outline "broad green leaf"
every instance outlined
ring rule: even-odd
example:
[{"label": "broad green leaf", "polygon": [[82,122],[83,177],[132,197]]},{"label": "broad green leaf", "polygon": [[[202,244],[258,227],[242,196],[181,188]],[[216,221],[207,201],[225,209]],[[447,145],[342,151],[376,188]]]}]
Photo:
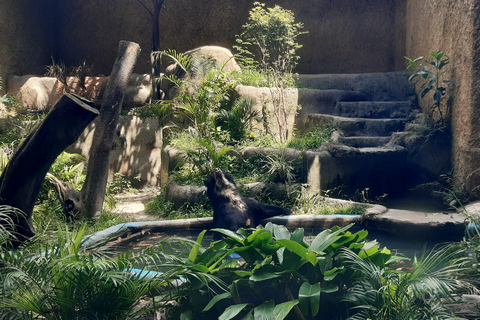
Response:
[{"label": "broad green leaf", "polygon": [[202,312],[205,312],[211,309],[218,301],[228,298],[232,298],[232,296],[230,292],[225,292],[225,293],[214,296],[203,310]]},{"label": "broad green leaf", "polygon": [[333,283],[324,283],[326,284],[322,284],[321,291],[324,293],[333,293],[338,291],[339,289],[338,285],[337,285]]},{"label": "broad green leaf", "polygon": [[262,234],[267,231],[263,229],[260,229],[255,231],[250,235],[248,236],[245,242],[245,244],[249,244],[253,242],[260,234]]},{"label": "broad green leaf", "polygon": [[310,250],[318,252],[324,251],[333,243],[341,237],[335,237],[340,233],[344,232],[353,226],[353,222],[352,224],[350,224],[345,227],[332,231],[335,229],[333,228],[330,230],[325,230],[318,235],[317,236],[312,242],[309,248]]},{"label": "broad green leaf", "polygon": [[301,266],[305,264],[305,259],[304,259],[298,255],[289,250],[286,250],[286,248],[281,248],[283,249],[282,260],[281,264],[283,269],[286,270],[294,271],[298,270]]},{"label": "broad green leaf", "polygon": [[276,240],[285,239],[291,240],[291,234],[285,226],[281,225],[274,225],[273,229],[273,233],[275,237]]},{"label": "broad green leaf", "polygon": [[299,306],[301,310],[303,315],[308,315],[308,311],[311,310],[311,315],[314,316],[318,313],[319,309],[320,299],[321,287],[319,283],[314,284],[310,284],[306,282],[301,285],[299,292]]},{"label": "broad green leaf", "polygon": [[279,248],[276,252],[277,259],[280,264],[282,265],[284,261],[284,253],[286,249],[285,247],[280,247],[282,248]]},{"label": "broad green leaf", "polygon": [[232,319],[236,316],[248,306],[248,303],[243,303],[245,304],[239,304],[233,305],[225,309],[225,311],[219,316],[218,320],[228,320]]},{"label": "broad green leaf", "polygon": [[340,269],[336,267],[333,268],[325,272],[324,273],[324,280],[326,281],[330,281],[334,279],[339,272]]},{"label": "broad green leaf", "polygon": [[190,269],[196,271],[205,273],[209,273],[209,268],[203,265],[192,265],[187,267]]},{"label": "broad green leaf", "polygon": [[262,281],[277,278],[281,276],[281,275],[275,273],[267,272],[257,272],[250,276],[250,280],[255,281]]},{"label": "broad green leaf", "polygon": [[244,243],[243,242],[245,238],[234,232],[230,230],[224,229],[211,229],[211,231],[218,232],[223,234],[235,240],[240,243]]},{"label": "broad green leaf", "polygon": [[389,265],[394,264],[400,261],[410,260],[409,258],[405,257],[395,256],[391,256],[389,260],[385,262],[385,265]]},{"label": "broad green leaf", "polygon": [[316,265],[317,261],[315,252],[309,251],[303,246],[297,242],[291,240],[283,239],[276,242],[278,243],[278,244],[285,247],[296,254],[300,257],[306,260],[311,263],[311,264]]},{"label": "broad green leaf", "polygon": [[242,320],[255,320],[254,316],[253,315],[253,310],[251,310],[246,316],[241,319]]},{"label": "broad green leaf", "polygon": [[259,306],[253,309],[254,320],[271,320],[273,316],[275,304],[273,300],[270,300],[265,302]]},{"label": "broad green leaf", "polygon": [[376,245],[364,250],[363,250],[358,254],[360,258],[364,259],[371,256],[379,251],[378,245],[377,247]]},{"label": "broad green leaf", "polygon": [[351,234],[350,232],[347,232],[345,235],[341,236],[338,240],[331,244],[332,249],[336,249],[349,243],[351,243],[355,241],[356,240],[356,236]]},{"label": "broad green leaf", "polygon": [[301,257],[304,257],[308,251],[309,250],[297,242],[291,241],[293,240],[282,239],[277,241],[277,242],[279,245],[284,247],[295,253]]},{"label": "broad green leaf", "polygon": [[272,320],[281,320],[285,319],[293,307],[298,304],[298,299],[295,299],[275,306],[273,313],[273,317]]},{"label": "broad green leaf", "polygon": [[304,229],[302,228],[297,228],[291,235],[290,240],[300,243],[303,243],[304,239]]},{"label": "broad green leaf", "polygon": [[198,252],[204,236],[207,231],[208,230],[203,230],[199,235],[195,244],[191,250],[188,258],[190,261],[194,262],[198,254]]},{"label": "broad green leaf", "polygon": [[234,271],[234,273],[240,277],[244,277],[253,275],[253,271]]},{"label": "broad green leaf", "polygon": [[358,236],[356,237],[358,238],[354,241],[358,242],[364,240],[368,235],[368,231],[366,230],[361,230],[357,232],[354,235]]}]

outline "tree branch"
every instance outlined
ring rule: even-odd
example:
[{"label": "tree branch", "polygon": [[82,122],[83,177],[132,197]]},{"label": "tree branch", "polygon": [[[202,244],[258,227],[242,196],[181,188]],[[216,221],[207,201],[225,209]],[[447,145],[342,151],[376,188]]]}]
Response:
[{"label": "tree branch", "polygon": [[135,0],[150,14],[148,15],[153,16],[153,12],[140,0]]}]

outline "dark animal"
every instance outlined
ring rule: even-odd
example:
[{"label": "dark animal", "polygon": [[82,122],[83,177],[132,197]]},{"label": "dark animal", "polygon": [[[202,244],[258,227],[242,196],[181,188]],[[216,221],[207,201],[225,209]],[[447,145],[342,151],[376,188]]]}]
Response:
[{"label": "dark animal", "polygon": [[262,219],[278,215],[287,215],[292,214],[290,210],[280,207],[271,205],[267,205],[250,198],[242,197],[237,189],[236,184],[230,174],[217,168],[213,172],[204,182],[207,189],[207,193],[214,211],[213,219],[214,227],[236,231],[240,228],[251,227],[255,227]]}]

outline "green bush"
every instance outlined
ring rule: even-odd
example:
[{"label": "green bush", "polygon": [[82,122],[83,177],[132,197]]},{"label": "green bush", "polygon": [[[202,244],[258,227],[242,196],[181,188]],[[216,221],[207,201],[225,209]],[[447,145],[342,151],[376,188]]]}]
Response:
[{"label": "green bush", "polygon": [[[376,243],[365,241],[367,231],[349,232],[350,225],[344,228],[337,227],[320,232],[311,243],[304,242],[304,229],[298,229],[291,233],[284,227],[268,223],[265,228],[259,227],[251,232],[241,229],[236,232],[222,229],[213,230],[223,234],[224,238],[207,248],[200,247],[205,231],[201,233],[187,260],[179,266],[177,270],[186,270],[187,289],[177,318],[184,319],[288,319],[333,319],[348,316],[347,306],[338,300],[345,292],[345,287],[350,285],[353,272],[344,267],[340,258],[340,248],[348,248],[362,259],[370,261],[382,269],[398,260],[386,248],[380,249]],[[211,277],[200,276],[199,272]],[[241,258],[232,258],[232,254]]]},{"label": "green bush", "polygon": [[140,255],[122,254],[114,258],[110,258],[100,251],[92,249],[88,251],[80,245],[85,232],[85,225],[77,231],[70,234],[67,228],[58,230],[55,241],[42,247],[42,251],[30,253],[25,250],[0,252],[0,259],[2,266],[0,270],[0,319],[47,319],[60,320],[83,319],[130,319],[144,312],[145,307],[139,308],[140,298],[155,289],[167,286],[170,282],[168,274],[152,276],[148,273],[135,271],[135,265],[149,263],[155,260],[159,261],[162,257],[152,251],[144,252]]}]

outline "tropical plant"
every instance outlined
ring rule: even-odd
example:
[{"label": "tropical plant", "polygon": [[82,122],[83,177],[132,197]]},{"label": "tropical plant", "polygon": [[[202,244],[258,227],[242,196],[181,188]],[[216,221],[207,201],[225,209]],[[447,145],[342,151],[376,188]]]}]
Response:
[{"label": "tropical plant", "polygon": [[293,161],[288,157],[286,153],[286,149],[284,148],[281,154],[273,153],[265,155],[264,159],[264,163],[265,163],[263,167],[266,171],[267,176],[268,176],[267,180],[271,182],[278,182],[289,183],[295,180]]},{"label": "tropical plant", "polygon": [[[304,229],[298,229],[291,233],[285,227],[268,223],[264,228],[260,226],[250,231],[240,229],[236,232],[223,229],[212,230],[223,234],[224,238],[207,248],[201,246],[205,231],[200,234],[186,261],[177,269],[182,270],[187,269],[186,276],[188,283],[188,289],[177,317],[181,319],[288,319],[315,319],[319,317],[333,319],[346,315],[346,309],[337,300],[344,292],[344,285],[350,283],[349,274],[337,259],[339,248],[346,247],[356,252],[365,259],[370,259],[382,267],[394,260],[388,249],[379,249],[375,242],[364,241],[368,233],[364,230],[353,233],[348,231],[351,225],[344,228],[337,227],[323,231],[310,243],[304,242]],[[214,278],[199,277],[196,272],[214,276]]]},{"label": "tropical plant", "polygon": [[450,61],[448,56],[442,51],[434,51],[429,53],[429,59],[424,60],[424,56],[413,59],[406,57],[405,58],[408,62],[407,70],[410,74],[409,81],[414,83],[415,86],[419,85],[420,95],[422,99],[433,93],[431,97],[433,100],[432,104],[428,102],[427,112],[435,127],[445,128],[450,120],[451,112],[449,104],[444,102],[447,92],[447,86],[455,81],[451,79],[445,79],[446,67]]},{"label": "tropical plant", "polygon": [[230,110],[226,109],[221,110],[218,116],[218,122],[222,129],[229,133],[229,137],[234,141],[239,142],[247,138],[248,133],[251,132],[254,122],[258,120],[259,116],[259,112],[253,108],[253,101],[244,99],[236,99],[234,103]]},{"label": "tropical plant", "polygon": [[284,9],[277,5],[272,8],[265,9],[265,4],[256,1],[253,8],[249,14],[249,22],[243,26],[244,31],[237,40],[238,46],[234,47],[239,51],[239,59],[244,65],[248,66],[259,67],[267,77],[270,90],[271,101],[273,104],[273,114],[279,134],[280,142],[287,141],[290,135],[288,128],[288,114],[297,106],[288,106],[285,100],[285,91],[286,83],[291,76],[292,72],[300,57],[295,52],[303,46],[296,42],[298,36],[305,32],[300,31],[303,27],[303,23],[295,23],[295,18],[292,11]]},{"label": "tropical plant", "polygon": [[[15,230],[16,228],[15,221],[14,217],[21,216],[25,216],[24,212],[17,208],[6,205],[0,205],[0,254],[7,248],[9,248],[11,244],[17,240],[17,235]],[[0,259],[0,267],[2,267],[2,262]]]},{"label": "tropical plant", "polygon": [[146,104],[140,107],[131,109],[128,114],[137,116],[141,118],[157,118],[162,129],[175,126],[173,122],[175,115],[175,109],[172,101],[158,100],[151,103]]},{"label": "tropical plant", "polygon": [[229,164],[233,162],[234,157],[233,157],[228,154],[234,150],[228,147],[219,147],[215,141],[197,140],[201,147],[193,149],[187,149],[183,159],[194,166],[192,167],[197,170],[199,175],[204,175],[208,174],[215,168],[228,168]]},{"label": "tropical plant", "polygon": [[467,269],[468,258],[458,258],[459,252],[453,252],[447,248],[440,248],[439,250],[425,254],[419,259],[414,259],[411,271],[392,270],[378,267],[372,259],[361,259],[360,256],[348,249],[341,249],[343,265],[353,273],[352,286],[348,289],[348,293],[343,297],[343,301],[347,302],[358,312],[348,319],[355,320],[365,320],[369,319],[386,320],[394,320],[398,319],[405,320],[458,319],[443,305],[448,302],[453,303],[453,294],[457,291],[463,292],[472,286],[466,282],[456,278],[459,274],[464,274]]},{"label": "tropical plant", "polygon": [[2,297],[0,301],[0,318],[27,319],[41,318],[46,319],[129,319],[145,311],[138,307],[139,299],[153,290],[167,287],[177,277],[171,273],[144,272],[135,269],[134,265],[152,263],[155,258],[165,262],[165,256],[158,254],[151,250],[135,255],[128,253],[122,254],[115,258],[110,258],[100,251],[91,248],[87,251],[82,245],[85,226],[72,233],[67,229],[59,229],[56,241],[44,247],[41,253],[30,254],[26,251],[5,251],[0,254],[0,262],[3,266],[0,270],[0,293]]}]

